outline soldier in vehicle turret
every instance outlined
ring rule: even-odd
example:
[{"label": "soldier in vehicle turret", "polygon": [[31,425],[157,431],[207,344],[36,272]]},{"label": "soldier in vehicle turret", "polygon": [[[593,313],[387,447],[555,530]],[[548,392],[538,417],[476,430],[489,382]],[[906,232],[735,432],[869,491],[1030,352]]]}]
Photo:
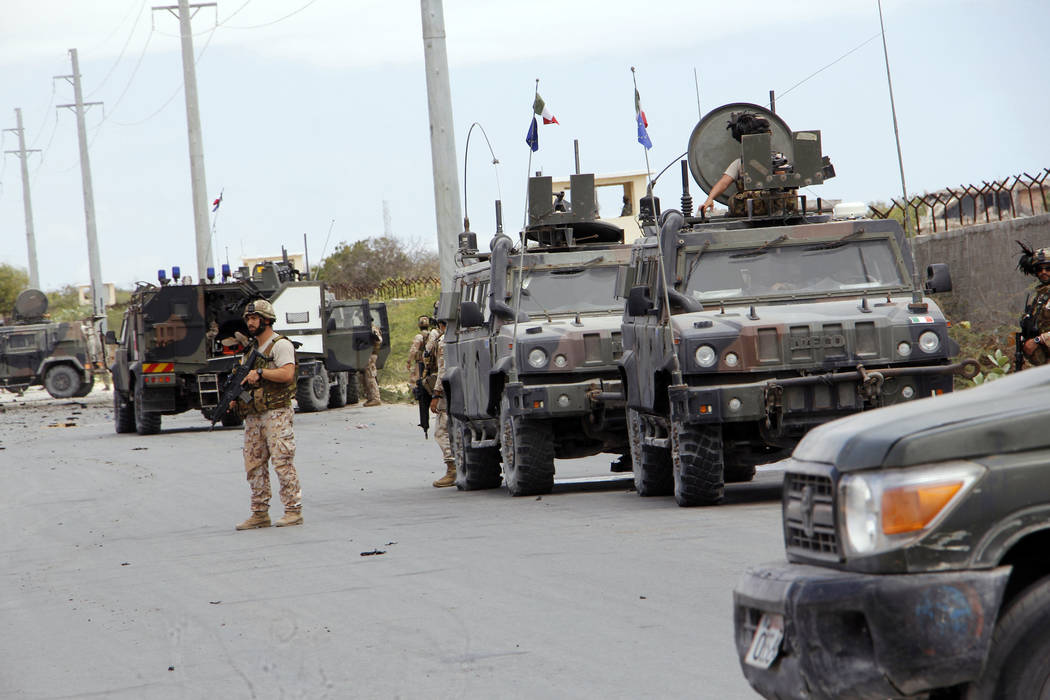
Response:
[{"label": "soldier in vehicle turret", "polygon": [[[730,216],[742,216],[746,214],[746,201],[753,196],[745,186],[742,171],[742,159],[738,157],[730,163],[721,177],[713,186],[706,200],[700,208],[701,212],[711,211],[716,200],[733,184],[737,184],[737,190],[729,200]],[[726,127],[737,142],[742,142],[742,136],[772,133],[769,120],[748,112],[740,112],[732,115]],[[771,153],[769,164],[773,173],[790,172],[790,165],[782,153]],[[794,198],[784,202],[787,209],[794,209]],[[754,206],[762,207],[764,199],[756,199]],[[764,214],[769,212],[761,211],[754,211],[755,214]]]}]

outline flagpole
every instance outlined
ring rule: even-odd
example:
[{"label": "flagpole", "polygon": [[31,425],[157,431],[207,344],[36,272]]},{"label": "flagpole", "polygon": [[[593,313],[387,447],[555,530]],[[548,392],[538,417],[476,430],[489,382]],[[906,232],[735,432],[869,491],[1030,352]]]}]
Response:
[{"label": "flagpole", "polygon": [[[517,359],[517,346],[518,318],[520,310],[521,287],[523,275],[523,262],[526,243],[525,229],[527,225],[528,209],[528,186],[527,184],[525,202],[525,212],[522,229],[519,235],[519,256],[517,282],[515,286],[514,311],[515,318],[512,333],[512,338],[510,352],[511,357],[510,380],[513,384],[518,381]],[[530,145],[526,184],[531,176],[531,163],[533,151]],[[533,103],[534,106],[538,97],[538,89],[539,79],[536,78]],[[538,139],[538,125],[536,138]],[[535,112],[535,106],[532,111]],[[532,118],[535,119],[535,113]]]},{"label": "flagpole", "polygon": [[216,233],[217,220],[219,215],[218,211],[221,205],[224,192],[224,187],[220,189],[220,194],[218,201],[213,210],[215,215],[212,220],[211,233],[211,248],[213,251],[216,247],[217,240]]},{"label": "flagpole", "polygon": [[[647,176],[647,180],[649,180],[649,190],[648,194],[653,194],[651,192],[653,184],[651,180],[651,170],[648,157],[648,149],[645,148],[644,144],[640,144],[643,146],[643,150],[645,157]],[[632,78],[634,89],[637,95],[636,70],[634,66],[631,66]]]},{"label": "flagpole", "polygon": [[[528,206],[528,195],[527,197],[528,185],[526,191],[525,203],[523,219],[522,234],[519,236],[522,240],[522,245],[524,245],[523,230],[527,226]],[[533,151],[530,145],[528,161],[528,168],[526,176],[526,184],[531,176],[531,164]],[[538,87],[539,79],[535,79],[534,99],[532,104],[534,105],[537,97],[538,97]],[[538,137],[538,126],[537,128],[537,139]]]}]

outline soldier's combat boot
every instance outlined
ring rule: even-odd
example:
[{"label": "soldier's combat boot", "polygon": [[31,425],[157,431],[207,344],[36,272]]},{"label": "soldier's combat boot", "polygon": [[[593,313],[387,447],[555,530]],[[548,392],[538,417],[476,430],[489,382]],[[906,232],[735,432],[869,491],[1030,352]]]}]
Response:
[{"label": "soldier's combat boot", "polygon": [[275,527],[279,527],[299,525],[303,524],[303,519],[301,511],[289,511],[285,511],[285,515],[273,523]]},{"label": "soldier's combat boot", "polygon": [[254,511],[248,519],[236,526],[236,530],[244,530],[262,528],[271,526],[271,521],[268,512],[264,511]]},{"label": "soldier's combat boot", "polygon": [[450,460],[445,462],[447,470],[445,475],[439,479],[433,482],[432,486],[440,488],[445,487],[450,487],[455,484],[456,470],[454,461]]}]

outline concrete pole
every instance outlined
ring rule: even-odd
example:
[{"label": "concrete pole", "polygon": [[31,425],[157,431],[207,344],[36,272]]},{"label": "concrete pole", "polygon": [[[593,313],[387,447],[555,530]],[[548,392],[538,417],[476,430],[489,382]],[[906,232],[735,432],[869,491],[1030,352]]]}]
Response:
[{"label": "concrete pole", "polygon": [[[178,6],[183,64],[192,193],[197,260],[197,281],[205,279],[206,268],[211,267],[213,259],[209,221],[208,197],[206,183],[197,86],[195,72],[195,60],[193,46],[190,7],[188,0],[178,0]],[[200,7],[206,4],[194,5],[194,8]]]},{"label": "concrete pole", "polygon": [[29,177],[27,161],[29,152],[39,152],[39,149],[26,150],[21,109],[15,108],[17,128],[9,131],[17,131],[19,142],[19,151],[8,151],[8,153],[15,153],[20,156],[23,191],[23,199],[27,241],[29,276],[29,287],[33,289],[40,289],[38,266],[31,202]]},{"label": "concrete pole", "polygon": [[93,191],[84,114],[84,108],[77,49],[69,49],[72,65],[72,81],[74,89],[75,107],[80,155],[87,238],[93,314],[97,317],[101,317],[99,327],[101,332],[105,332],[106,328],[104,286],[102,281],[93,196]]},{"label": "concrete pole", "polygon": [[442,0],[421,0],[421,10],[431,142],[433,175],[441,283],[443,296],[451,294],[457,242],[462,223],[449,79]]}]

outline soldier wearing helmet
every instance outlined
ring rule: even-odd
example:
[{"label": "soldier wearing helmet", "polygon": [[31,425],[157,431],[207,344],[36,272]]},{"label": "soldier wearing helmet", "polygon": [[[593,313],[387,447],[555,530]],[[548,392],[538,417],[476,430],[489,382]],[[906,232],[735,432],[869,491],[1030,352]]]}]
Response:
[{"label": "soldier wearing helmet", "polygon": [[295,394],[297,369],[294,346],[290,340],[274,332],[272,326],[276,318],[273,306],[266,300],[254,300],[245,307],[243,317],[252,338],[249,348],[257,348],[259,357],[243,382],[251,401],[233,401],[240,414],[245,416],[244,446],[243,451],[246,474],[251,492],[251,516],[236,527],[241,530],[269,527],[271,523],[268,511],[271,494],[269,468],[271,461],[280,483],[280,495],[285,515],[272,524],[279,527],[302,524],[300,484],[294,464],[295,442],[291,401]]},{"label": "soldier wearing helmet", "polygon": [[1035,251],[1021,243],[1022,253],[1017,267],[1026,275],[1034,275],[1038,280],[1038,284],[1033,291],[1034,295],[1027,307],[1021,321],[1023,344],[1022,348],[1025,358],[1033,365],[1043,365],[1050,361],[1050,309],[1050,248],[1040,248]]}]

